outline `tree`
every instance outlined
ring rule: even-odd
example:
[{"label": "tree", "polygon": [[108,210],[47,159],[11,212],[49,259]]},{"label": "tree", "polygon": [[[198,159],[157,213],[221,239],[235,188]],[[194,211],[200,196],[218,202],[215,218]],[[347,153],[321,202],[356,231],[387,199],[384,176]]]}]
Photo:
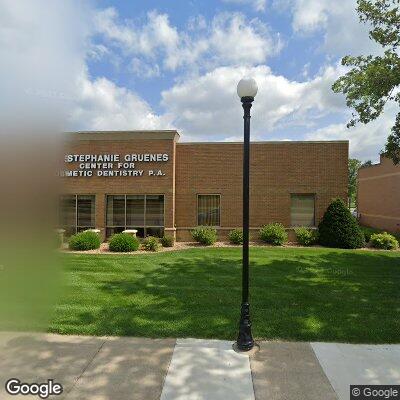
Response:
[{"label": "tree", "polygon": [[[400,58],[399,54],[400,40],[400,0],[357,0],[357,11],[359,15],[360,22],[370,24],[371,28],[369,35],[370,39],[382,46],[383,54],[378,56],[345,56],[342,60],[342,65],[352,67],[350,71],[336,81],[332,88],[335,93],[343,93],[346,97],[347,106],[353,109],[352,118],[347,126],[351,127],[360,122],[366,124],[378,118],[382,113],[387,103],[394,101],[400,106],[400,93],[398,89],[400,85]],[[383,153],[396,164],[400,163],[400,112],[399,112],[392,128]]]},{"label": "tree", "polygon": [[349,203],[349,207],[357,203],[357,177],[359,168],[373,165],[371,160],[366,161],[363,163],[357,159],[349,159],[348,164],[348,191]]},{"label": "tree", "polygon": [[365,238],[355,218],[351,214],[349,210],[341,199],[335,199],[328,207],[318,227],[319,235],[319,241],[321,245],[329,247],[352,249],[363,247],[365,243]]},{"label": "tree", "polygon": [[370,160],[367,161],[363,163],[362,163],[361,167],[368,167],[373,165],[372,161]]},{"label": "tree", "polygon": [[349,159],[348,166],[348,189],[349,205],[350,207],[354,204],[356,203],[357,191],[357,179],[358,169],[362,166],[361,161],[360,161],[356,159]]}]

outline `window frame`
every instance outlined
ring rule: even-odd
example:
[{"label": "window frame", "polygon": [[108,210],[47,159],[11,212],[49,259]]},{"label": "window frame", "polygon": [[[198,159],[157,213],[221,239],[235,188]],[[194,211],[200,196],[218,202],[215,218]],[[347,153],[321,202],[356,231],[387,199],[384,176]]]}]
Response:
[{"label": "window frame", "polygon": [[[90,193],[82,193],[78,194],[61,194],[59,200],[60,202],[63,197],[74,197],[75,209],[75,219],[74,230],[75,234],[81,231],[79,228],[95,229],[96,227],[96,194]],[[90,196],[94,198],[94,222],[93,226],[90,227],[86,226],[78,226],[78,197],[81,196]],[[61,220],[61,208],[59,203],[58,212],[58,225],[64,229],[65,229],[66,225],[62,225],[60,224]]]},{"label": "window frame", "polygon": [[310,228],[315,228],[316,226],[316,197],[317,197],[316,193],[290,193],[290,224],[291,228],[302,227],[304,227],[304,225],[293,225],[292,216],[292,196],[302,196],[306,197],[309,196],[313,196],[313,224],[309,226],[305,226],[305,227]]},{"label": "window frame", "polygon": [[221,193],[197,193],[196,196],[196,219],[197,225],[195,226],[200,226],[199,221],[199,196],[218,196],[219,198],[219,225],[206,225],[212,227],[217,228],[221,227],[221,214],[222,216],[221,208],[222,210],[221,201],[221,197],[222,199]]},{"label": "window frame", "polygon": [[[112,228],[124,228],[124,230],[128,229],[130,226],[127,225],[127,196],[144,196],[144,211],[143,226],[138,226],[135,228],[142,228],[143,230],[144,237],[148,236],[147,235],[147,228],[160,228],[165,229],[165,209],[166,205],[165,199],[166,197],[164,193],[145,193],[147,194],[139,193],[106,193],[105,196],[105,205],[104,210],[105,214],[104,218],[105,222],[105,230],[107,236],[107,229]],[[148,227],[146,223],[147,203],[147,196],[163,196],[163,218],[162,225],[158,226],[152,225]],[[124,226],[116,225],[108,225],[107,215],[108,207],[108,196],[124,196]]]}]

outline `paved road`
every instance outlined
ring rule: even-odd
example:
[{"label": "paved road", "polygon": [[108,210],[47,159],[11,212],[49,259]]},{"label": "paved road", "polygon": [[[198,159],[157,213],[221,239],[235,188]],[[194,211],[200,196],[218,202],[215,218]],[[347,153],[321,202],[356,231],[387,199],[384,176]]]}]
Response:
[{"label": "paved road", "polygon": [[63,395],[51,397],[55,399],[122,400],[159,400],[228,400],[312,400],[349,399],[349,384],[400,384],[400,345],[377,346],[313,343],[260,342],[260,351],[250,357],[233,352],[231,342],[212,340],[188,339],[157,339],[65,336],[46,334],[22,334],[0,333],[0,399],[22,399],[39,398],[28,396],[10,396],[5,392],[4,383],[13,376],[24,382],[43,382],[50,378],[63,385]]}]

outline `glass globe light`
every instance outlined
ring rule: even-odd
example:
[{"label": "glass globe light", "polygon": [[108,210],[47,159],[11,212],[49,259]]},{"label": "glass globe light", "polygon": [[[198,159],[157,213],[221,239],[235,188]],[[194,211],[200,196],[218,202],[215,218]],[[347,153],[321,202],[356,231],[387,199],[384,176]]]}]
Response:
[{"label": "glass globe light", "polygon": [[241,98],[246,97],[250,97],[254,98],[256,96],[258,89],[257,83],[256,82],[253,78],[249,77],[243,77],[239,82],[237,86],[237,93],[240,99]]}]

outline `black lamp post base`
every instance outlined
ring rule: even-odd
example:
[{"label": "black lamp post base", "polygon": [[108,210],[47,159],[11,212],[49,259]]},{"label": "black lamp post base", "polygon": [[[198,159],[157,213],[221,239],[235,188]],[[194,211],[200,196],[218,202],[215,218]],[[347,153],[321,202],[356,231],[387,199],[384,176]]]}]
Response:
[{"label": "black lamp post base", "polygon": [[240,351],[249,351],[253,349],[254,345],[254,340],[252,336],[251,329],[250,313],[249,309],[250,305],[249,303],[242,303],[241,310],[241,316],[239,326],[239,332],[236,344],[237,349]]},{"label": "black lamp post base", "polygon": [[253,348],[250,350],[241,350],[237,347],[237,343],[235,341],[232,346],[232,349],[237,353],[246,355],[251,356],[253,356],[260,351],[260,347],[259,344],[255,343],[254,344]]}]

